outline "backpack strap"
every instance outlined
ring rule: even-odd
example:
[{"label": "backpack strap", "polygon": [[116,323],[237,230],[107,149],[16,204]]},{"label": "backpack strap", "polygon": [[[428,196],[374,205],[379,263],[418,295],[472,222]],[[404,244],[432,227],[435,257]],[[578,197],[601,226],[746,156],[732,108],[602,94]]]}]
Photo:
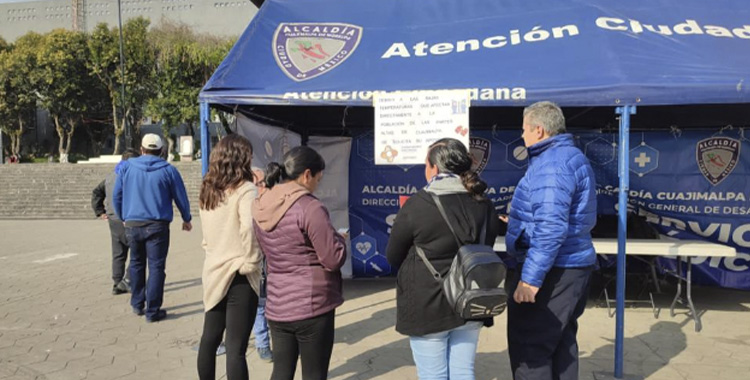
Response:
[{"label": "backpack strap", "polygon": [[[447,216],[447,214],[438,196],[432,193],[430,193],[438,209],[444,220],[448,226],[456,241],[459,248],[466,243],[461,242]],[[479,244],[484,245],[486,239],[487,231],[489,224],[489,219],[491,216],[491,209],[492,205],[490,205],[485,216],[484,220],[480,234],[479,240]]]},{"label": "backpack strap", "polygon": [[448,218],[447,214],[438,196],[434,193],[430,193],[441,215],[448,226],[459,248],[464,244],[460,240]]},{"label": "backpack strap", "polygon": [[486,214],[480,236],[479,244],[481,245],[485,245],[486,238],[487,234],[487,230],[489,226],[489,222],[491,215],[491,211],[494,206],[493,204],[490,204]]},{"label": "backpack strap", "polygon": [[[448,226],[459,248],[464,245],[460,240],[448,218],[444,208],[437,195],[430,193],[441,215]],[[420,247],[415,245],[416,252],[427,268],[436,280],[440,281],[443,278],[440,274],[428,260],[424,252]],[[491,209],[488,209],[487,215],[486,215],[480,235],[480,239],[479,244],[485,245],[483,244],[486,239],[486,234],[491,213]]]},{"label": "backpack strap", "polygon": [[415,248],[416,252],[421,259],[424,263],[427,268],[431,273],[436,280],[441,281],[442,277],[439,272],[437,272],[433,265],[430,263],[426,256],[424,252],[419,246],[415,246]]}]

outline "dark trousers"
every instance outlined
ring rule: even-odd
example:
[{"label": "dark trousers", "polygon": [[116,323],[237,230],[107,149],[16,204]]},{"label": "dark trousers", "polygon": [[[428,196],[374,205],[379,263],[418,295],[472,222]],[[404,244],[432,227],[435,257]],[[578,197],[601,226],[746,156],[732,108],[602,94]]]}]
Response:
[{"label": "dark trousers", "polygon": [[112,254],[112,279],[115,285],[119,284],[124,279],[128,279],[129,275],[125,268],[127,261],[129,245],[127,241],[125,228],[121,220],[108,219],[111,236]]},{"label": "dark trousers", "polygon": [[[154,223],[143,227],[126,227],[126,233],[131,253],[130,271],[131,291],[131,307],[138,309],[145,309],[146,318],[151,318],[156,315],[161,308],[163,300],[165,277],[165,265],[169,246],[170,232],[168,223]],[[146,281],[146,269],[148,265],[148,281]]]},{"label": "dark trousers", "polygon": [[232,282],[224,299],[217,305],[205,313],[203,333],[201,338],[198,359],[198,373],[201,380],[215,380],[216,353],[226,329],[226,374],[228,380],[247,380],[249,375],[245,356],[258,305],[258,297],[251,287],[246,277],[237,273]]},{"label": "dark trousers", "polygon": [[506,289],[509,295],[508,306],[508,330],[507,334],[511,367],[515,380],[578,380],[578,347],[576,338],[578,327],[577,320],[584,312],[587,299],[589,278],[592,268],[552,268],[548,273],[535,299],[535,303],[516,303],[512,297],[520,279],[521,269],[509,271],[506,280]]},{"label": "dark trousers", "polygon": [[301,359],[303,380],[326,380],[334,341],[335,319],[335,309],[325,314],[304,320],[292,322],[280,322],[268,321],[270,328],[273,345],[273,369],[271,380],[293,380],[296,371],[297,359]]}]

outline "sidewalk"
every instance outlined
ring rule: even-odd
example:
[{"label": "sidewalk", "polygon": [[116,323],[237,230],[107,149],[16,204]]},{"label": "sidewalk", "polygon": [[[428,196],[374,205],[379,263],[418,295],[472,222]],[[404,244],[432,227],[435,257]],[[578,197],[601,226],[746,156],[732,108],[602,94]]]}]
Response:
[{"label": "sidewalk", "polygon": [[[173,224],[164,307],[170,313],[167,320],[149,325],[131,313],[128,295],[111,296],[109,231],[105,221],[4,221],[0,222],[0,379],[66,379],[197,379],[195,347],[198,343],[203,321],[201,274],[202,259],[200,221],[196,220],[191,233],[180,232],[178,224]],[[698,309],[705,309],[703,332],[696,333],[692,322],[682,313],[672,318],[664,307],[656,320],[648,308],[626,309],[625,374],[654,379],[707,379],[738,380],[750,378],[750,293],[723,289],[695,288],[694,300]],[[417,379],[407,338],[395,332],[395,292],[393,279],[365,279],[344,282],[346,301],[337,311],[336,343],[330,368],[330,379]],[[580,322],[580,379],[602,379],[600,372],[611,372],[613,368],[614,319],[608,318],[606,308],[593,307],[597,300],[593,300]],[[482,331],[476,363],[477,379],[510,379],[504,315],[497,319],[494,327]],[[248,354],[251,379],[269,379],[272,365],[259,361],[252,345]],[[667,307],[671,299],[666,294],[658,299],[660,306]],[[224,355],[216,360],[220,375],[224,370]]]}]

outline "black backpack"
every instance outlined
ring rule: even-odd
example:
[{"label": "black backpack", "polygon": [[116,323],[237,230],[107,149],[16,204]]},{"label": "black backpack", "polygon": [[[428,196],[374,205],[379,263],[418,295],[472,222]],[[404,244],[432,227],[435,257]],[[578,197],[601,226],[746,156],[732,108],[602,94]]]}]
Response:
[{"label": "black backpack", "polygon": [[449,220],[438,196],[431,194],[442,216],[452,233],[459,247],[458,251],[446,276],[442,277],[431,264],[420,247],[415,246],[417,253],[433,276],[441,285],[448,302],[457,314],[465,319],[479,319],[497,316],[505,310],[507,302],[507,295],[504,289],[504,283],[507,268],[498,255],[491,246],[485,245],[486,233],[491,215],[490,211],[485,218],[480,237],[480,244],[465,244],[461,242]]}]

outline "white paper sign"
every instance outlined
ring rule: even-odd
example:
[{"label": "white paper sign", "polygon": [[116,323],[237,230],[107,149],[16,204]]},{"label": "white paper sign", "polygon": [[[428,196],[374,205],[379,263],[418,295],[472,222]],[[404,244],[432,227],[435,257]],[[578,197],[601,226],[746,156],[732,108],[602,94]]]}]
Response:
[{"label": "white paper sign", "polygon": [[424,164],[429,145],[442,138],[451,137],[463,142],[469,149],[469,117],[470,95],[468,90],[441,90],[437,91],[426,91],[379,93],[374,96],[375,124],[375,164],[380,165]]}]

